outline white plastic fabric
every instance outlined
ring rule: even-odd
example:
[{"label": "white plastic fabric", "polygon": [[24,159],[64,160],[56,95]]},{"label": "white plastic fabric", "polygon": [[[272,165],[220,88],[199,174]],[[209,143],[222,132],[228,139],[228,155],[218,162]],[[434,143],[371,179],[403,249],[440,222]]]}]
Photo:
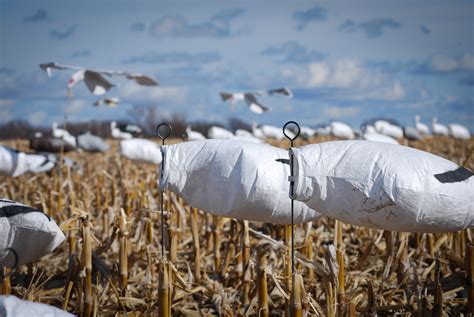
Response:
[{"label": "white plastic fabric", "polygon": [[94,152],[103,152],[107,151],[110,147],[110,146],[106,141],[99,137],[94,135],[89,132],[86,133],[78,136],[77,139],[78,146],[82,149],[87,151]]},{"label": "white plastic fabric", "polygon": [[348,125],[342,122],[340,122],[334,121],[330,123],[330,128],[331,134],[339,138],[346,139],[353,139],[355,136],[353,131],[351,127]]},{"label": "white plastic fabric", "polygon": [[230,139],[234,138],[234,134],[230,131],[220,127],[214,126],[210,128],[207,134],[208,138],[213,139]]},{"label": "white plastic fabric", "polygon": [[374,123],[375,128],[377,132],[391,137],[397,139],[399,139],[403,137],[403,129],[400,127],[383,120],[379,120]]},{"label": "white plastic fabric", "polygon": [[[276,161],[278,159],[287,159],[288,155],[287,151],[265,144],[258,144],[237,140],[206,140],[181,143],[162,147],[163,157],[163,163],[160,168],[160,179],[159,183],[161,191],[167,188],[183,197],[186,202],[195,207],[218,216],[262,222],[285,224],[289,224],[291,220],[290,200],[288,196],[289,184],[288,180],[289,172],[289,165]],[[294,215],[295,223],[302,223],[317,219],[320,215],[315,211],[310,209],[303,203],[295,201]]]},{"label": "white plastic fabric", "polygon": [[[54,221],[44,213],[30,208],[22,204],[6,199],[0,199],[0,267],[5,266],[14,266],[14,257],[11,252],[6,248],[12,248],[17,252],[19,265],[29,263],[36,260],[46,254],[51,252],[64,241],[65,237],[63,233]],[[6,207],[10,207],[8,212]]]},{"label": "white plastic fabric", "polygon": [[462,181],[442,183],[434,175],[456,170],[460,167],[453,162],[426,152],[404,146],[364,141],[337,141],[305,146],[291,149],[290,153],[294,153],[295,179],[295,199],[303,201],[310,207],[328,216],[351,224],[386,230],[416,232],[440,232],[455,231],[474,226],[474,175]]},{"label": "white plastic fabric", "polygon": [[6,146],[0,145],[0,175],[11,176],[16,177],[28,172],[39,173],[48,171],[54,167],[55,163],[48,160],[48,159],[45,155],[28,154],[14,150]]},{"label": "white plastic fabric", "polygon": [[8,296],[0,296],[0,317],[43,317],[70,317],[76,316],[65,311],[55,307],[44,304],[19,299],[18,297],[12,295]]},{"label": "white plastic fabric", "polygon": [[[281,140],[285,138],[282,128],[268,125],[262,125],[260,129],[265,138],[273,138],[279,140]],[[287,130],[288,135],[290,135],[290,137],[294,137],[294,134],[290,131]]]},{"label": "white plastic fabric", "polygon": [[382,142],[394,144],[399,144],[398,141],[391,137],[378,133],[374,132],[376,133],[365,132],[362,137],[364,140],[376,142]]},{"label": "white plastic fabric", "polygon": [[462,139],[466,140],[470,139],[471,136],[469,130],[465,127],[459,124],[449,124],[448,126],[449,134],[453,137],[458,139]]},{"label": "white plastic fabric", "polygon": [[135,139],[125,140],[120,141],[120,154],[125,157],[134,160],[142,161],[154,164],[160,164],[162,160],[161,150],[159,145],[152,141],[144,139],[136,138]]}]

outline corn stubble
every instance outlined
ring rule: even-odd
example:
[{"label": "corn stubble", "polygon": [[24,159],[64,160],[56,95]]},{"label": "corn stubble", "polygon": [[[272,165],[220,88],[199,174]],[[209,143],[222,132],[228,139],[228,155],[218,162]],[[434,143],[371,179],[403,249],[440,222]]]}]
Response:
[{"label": "corn stubble", "polygon": [[[292,277],[289,244],[289,227],[218,218],[187,205],[180,197],[168,192],[165,197],[168,261],[161,256],[159,198],[156,167],[119,158],[115,142],[112,150],[104,154],[70,153],[66,155],[85,165],[82,174],[64,167],[50,176],[43,174],[22,176],[18,178],[0,178],[0,197],[7,197],[44,210],[60,224],[67,237],[67,241],[51,254],[45,256],[36,263],[21,267],[9,277],[7,269],[3,269],[0,290],[2,294],[10,293],[20,297],[57,306],[81,316],[285,316],[369,316],[401,314],[415,316],[431,316],[466,315],[474,313],[474,251],[472,231],[438,234],[418,234],[387,232],[348,225],[324,217],[309,227],[295,225],[296,271]],[[445,157],[474,170],[474,141],[464,142],[439,137],[420,142],[411,142],[407,144]],[[20,150],[26,150],[26,141],[11,141],[20,145]],[[272,142],[285,148],[286,142]]]}]

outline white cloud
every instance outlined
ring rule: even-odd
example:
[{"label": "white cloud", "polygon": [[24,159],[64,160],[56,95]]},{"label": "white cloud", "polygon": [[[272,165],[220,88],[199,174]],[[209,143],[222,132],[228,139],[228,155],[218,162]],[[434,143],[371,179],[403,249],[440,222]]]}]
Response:
[{"label": "white cloud", "polygon": [[[86,104],[85,100],[79,99],[75,99],[70,102],[67,105],[65,109],[65,112],[68,113],[78,113],[84,111],[87,106],[89,106],[89,105]],[[91,105],[90,105],[91,108],[93,106]]]},{"label": "white cloud", "polygon": [[329,106],[331,107],[326,107],[323,111],[323,115],[329,118],[336,119],[353,117],[360,113],[360,108],[354,107],[353,106],[349,107],[345,107]]},{"label": "white cloud", "polygon": [[432,57],[430,61],[429,66],[432,71],[441,72],[464,71],[470,71],[474,70],[474,54],[469,53],[465,53],[462,57],[453,57],[441,54],[438,54]]},{"label": "white cloud", "polygon": [[15,100],[11,99],[0,99],[0,107],[9,107],[15,103]]},{"label": "white cloud", "polygon": [[28,115],[28,120],[31,124],[36,125],[42,125],[47,117],[47,113],[44,111],[37,111]]},{"label": "white cloud", "polygon": [[378,89],[372,92],[367,93],[358,95],[352,98],[354,100],[368,100],[370,99],[391,101],[404,99],[406,96],[406,92],[402,85],[397,81],[392,85],[385,88]]}]

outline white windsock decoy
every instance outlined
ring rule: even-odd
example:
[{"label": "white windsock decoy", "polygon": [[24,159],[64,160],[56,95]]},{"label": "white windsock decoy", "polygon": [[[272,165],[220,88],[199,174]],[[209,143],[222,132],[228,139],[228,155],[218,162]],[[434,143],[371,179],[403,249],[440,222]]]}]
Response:
[{"label": "white windsock decoy", "polygon": [[394,144],[399,144],[398,141],[391,137],[386,135],[375,132],[376,133],[365,132],[367,133],[363,133],[362,138],[364,140],[376,142],[382,142]]},{"label": "white windsock decoy", "polygon": [[301,137],[302,137],[306,140],[307,140],[312,137],[312,136],[316,134],[316,130],[313,129],[305,126],[301,126],[300,129],[300,133]]},{"label": "white windsock decoy", "polygon": [[14,249],[18,257],[18,265],[30,263],[51,252],[65,240],[64,234],[54,221],[47,215],[41,211],[7,199],[0,199],[0,267],[7,266],[11,267],[15,265],[15,258],[12,253],[8,248]]},{"label": "white windsock decoy", "polygon": [[235,136],[232,138],[235,139],[256,143],[263,143],[263,140],[254,136],[252,133],[246,130],[241,129],[237,129],[235,132]]},{"label": "white windsock decoy", "polygon": [[417,130],[418,130],[421,135],[428,135],[430,134],[430,130],[428,126],[420,121],[420,117],[421,116],[417,115],[415,117],[415,126]]},{"label": "white windsock decoy", "polygon": [[110,146],[106,141],[99,137],[94,135],[89,132],[87,132],[87,133],[79,135],[77,138],[77,143],[79,147],[80,148],[86,151],[93,152],[103,152],[107,151],[110,147]]},{"label": "white windsock decoy", "polygon": [[28,172],[37,173],[47,172],[56,166],[55,162],[50,161],[47,156],[43,155],[31,154],[23,153],[2,145],[0,145],[0,175],[16,177]]},{"label": "white windsock decoy", "polygon": [[[260,129],[265,139],[273,138],[274,139],[281,140],[285,138],[282,128],[276,127],[277,126],[265,125],[261,125]],[[293,132],[289,130],[286,131],[289,136],[293,138],[294,136]]]},{"label": "white windsock decoy", "polygon": [[315,129],[317,135],[330,135],[331,133],[331,127],[328,125],[324,126],[320,126]]},{"label": "white windsock decoy", "polygon": [[378,120],[374,122],[374,125],[376,132],[386,135],[395,139],[401,139],[403,136],[403,129],[399,126],[392,124],[387,121],[383,120]]},{"label": "white windsock decoy", "polygon": [[75,148],[77,145],[76,138],[67,131],[67,130],[59,128],[59,126],[57,122],[53,122],[52,127],[52,134],[54,138],[62,139],[63,140],[70,145]]},{"label": "white windsock decoy", "polygon": [[190,125],[188,125],[186,129],[187,140],[190,141],[205,140],[206,138],[204,135],[199,132],[195,131],[192,130]]},{"label": "white windsock decoy", "polygon": [[413,232],[440,232],[457,231],[474,226],[474,173],[450,161],[435,155],[412,148],[393,144],[362,141],[337,141],[310,145],[290,149],[290,155],[293,155],[295,175],[294,199],[305,202],[309,207],[329,217],[356,225],[385,230]]},{"label": "white windsock decoy", "polygon": [[37,316],[50,317],[71,317],[76,316],[67,312],[58,308],[48,305],[25,300],[23,300],[13,295],[5,296],[1,295],[0,298],[0,316],[5,317]]},{"label": "white windsock decoy", "polygon": [[352,128],[347,124],[342,122],[334,121],[330,123],[330,133],[336,137],[338,138],[347,139],[353,139],[355,136]]},{"label": "white windsock decoy", "polygon": [[115,85],[106,79],[104,76],[121,76],[134,81],[139,85],[152,86],[157,86],[158,84],[156,81],[149,77],[138,73],[133,73],[121,71],[88,69],[80,66],[62,65],[53,62],[45,63],[39,65],[51,78],[52,73],[52,69],[63,70],[74,70],[77,72],[74,72],[68,81],[68,89],[70,89],[79,82],[83,80],[89,91],[96,95],[103,95]]},{"label": "white windsock decoy", "polygon": [[112,108],[117,107],[120,102],[120,99],[115,97],[110,97],[112,98],[102,98],[97,100],[94,104],[94,106],[98,107],[104,104],[105,105]]},{"label": "white windsock decoy", "polygon": [[123,132],[117,127],[117,123],[114,121],[112,121],[111,124],[111,134],[113,138],[118,139],[124,139],[122,140],[128,139],[132,139],[133,137],[133,135],[131,133],[127,132]]},{"label": "white windsock decoy", "polygon": [[230,139],[234,138],[234,134],[230,131],[224,128],[222,128],[217,126],[213,126],[208,130],[207,135],[207,137],[211,139]]},{"label": "white windsock decoy", "polygon": [[465,127],[463,125],[457,124],[450,124],[448,125],[449,135],[457,139],[462,139],[466,140],[470,139],[471,136],[469,130]]},{"label": "white windsock decoy", "polygon": [[417,141],[422,139],[422,137],[416,128],[415,128],[411,126],[407,126],[403,128],[404,136],[404,137],[409,140]]},{"label": "white windsock decoy", "polygon": [[123,140],[120,143],[120,154],[128,159],[146,162],[154,164],[160,164],[162,160],[161,150],[159,145],[152,141],[144,139],[138,138],[133,138],[135,139]]},{"label": "white windsock decoy", "polygon": [[[159,182],[160,190],[168,189],[178,194],[190,205],[218,216],[234,218],[244,220],[283,224],[291,224],[291,203],[288,197],[289,184],[287,180],[290,173],[289,165],[280,163],[279,159],[287,162],[288,153],[282,149],[265,144],[258,144],[237,140],[206,140],[162,146],[163,163],[160,167],[160,178]],[[321,215],[308,207],[303,203],[295,201],[294,210],[294,219],[296,224],[315,220]]]},{"label": "white windsock decoy", "polygon": [[439,123],[438,124],[438,119],[435,117],[433,117],[432,120],[432,131],[434,135],[438,135],[447,136],[449,135],[449,132],[448,127]]},{"label": "white windsock decoy", "polygon": [[253,136],[259,139],[265,139],[265,136],[262,131],[261,128],[258,128],[256,123],[254,122],[252,125],[252,132]]}]

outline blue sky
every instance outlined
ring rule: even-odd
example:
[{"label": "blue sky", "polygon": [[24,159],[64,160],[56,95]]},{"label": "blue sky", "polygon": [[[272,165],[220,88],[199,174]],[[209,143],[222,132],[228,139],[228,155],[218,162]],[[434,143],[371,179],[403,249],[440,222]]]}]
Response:
[{"label": "blue sky", "polygon": [[[357,128],[364,120],[376,117],[394,118],[404,125],[413,125],[413,117],[418,113],[426,123],[435,115],[444,123],[459,122],[474,130],[474,1],[468,1],[291,1],[75,1],[0,1],[0,122],[21,118],[36,124],[48,125],[53,121],[62,121],[66,113],[69,120],[127,119],[127,110],[134,106],[157,106],[163,119],[173,113],[183,113],[187,120],[227,121],[232,116],[246,121],[278,125],[292,119],[309,126],[336,120],[345,121]],[[108,97],[120,97],[122,102],[117,109],[92,107],[97,97],[90,94],[82,83],[74,87],[74,98],[67,100],[66,83],[71,72],[55,71],[51,79],[38,67],[39,63],[51,61],[94,68],[134,71],[152,76],[161,83],[157,88],[141,87],[132,82],[117,80],[118,86],[109,91]],[[219,99],[219,91],[256,91],[281,86],[291,87],[295,98],[265,97],[260,100],[274,110],[261,115],[250,112],[245,104],[238,104],[233,110]]]}]

